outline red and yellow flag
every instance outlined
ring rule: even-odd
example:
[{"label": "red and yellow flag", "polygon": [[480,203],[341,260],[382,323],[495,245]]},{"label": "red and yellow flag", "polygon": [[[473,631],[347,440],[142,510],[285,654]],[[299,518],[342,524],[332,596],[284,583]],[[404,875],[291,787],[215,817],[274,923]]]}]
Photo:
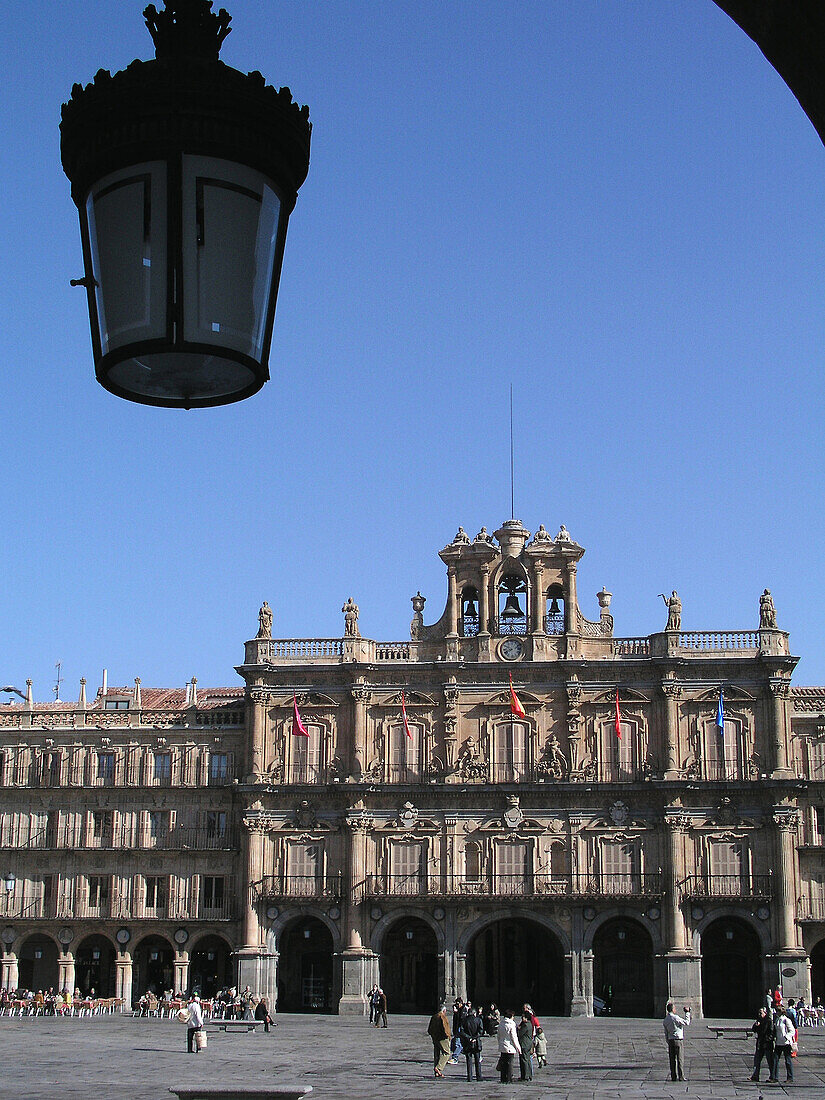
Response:
[{"label": "red and yellow flag", "polygon": [[412,739],[412,734],[408,722],[406,711],[404,690],[402,688],[401,697],[401,702],[403,723],[405,732],[408,738]]},{"label": "red and yellow flag", "polygon": [[300,716],[297,705],[297,699],[295,693],[293,693],[293,716],[291,734],[309,737],[308,732],[303,723]]},{"label": "red and yellow flag", "polygon": [[512,673],[509,674],[510,690],[510,708],[512,713],[522,718],[526,717],[525,711],[516,694],[512,680]]}]

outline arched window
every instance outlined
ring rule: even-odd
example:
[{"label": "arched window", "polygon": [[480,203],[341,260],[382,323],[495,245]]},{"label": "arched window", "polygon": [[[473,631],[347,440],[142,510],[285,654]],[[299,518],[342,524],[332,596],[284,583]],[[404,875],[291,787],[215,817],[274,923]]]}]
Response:
[{"label": "arched window", "polygon": [[498,585],[498,634],[526,634],[528,625],[527,584],[523,576],[511,572],[504,575]]},{"label": "arched window", "polygon": [[479,602],[477,589],[473,586],[464,586],[461,595],[461,623],[463,636],[468,637],[477,635],[479,631]]},{"label": "arched window", "polygon": [[565,633],[565,605],[563,587],[558,584],[552,584],[547,591],[547,605],[545,617],[545,630],[548,635],[561,635]]},{"label": "arched window", "polygon": [[391,726],[388,736],[388,781],[395,783],[417,783],[421,782],[422,728],[408,721],[411,737],[407,735],[403,724]]}]

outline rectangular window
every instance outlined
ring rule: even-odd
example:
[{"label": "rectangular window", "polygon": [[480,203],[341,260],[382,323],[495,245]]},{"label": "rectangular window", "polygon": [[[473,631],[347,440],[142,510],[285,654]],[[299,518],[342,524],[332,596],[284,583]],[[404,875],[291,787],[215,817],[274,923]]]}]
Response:
[{"label": "rectangular window", "polygon": [[291,843],[288,850],[288,872],[289,876],[288,891],[290,895],[299,896],[315,896],[319,893],[321,884],[322,856],[321,844]]},{"label": "rectangular window", "polygon": [[710,848],[711,882],[709,887],[714,896],[742,896],[748,892],[749,885],[748,862],[748,854],[743,842],[711,841]]},{"label": "rectangular window", "polygon": [[621,782],[632,781],[637,778],[636,773],[635,748],[636,728],[634,724],[626,722],[619,722],[622,733],[621,739],[617,736],[614,718],[601,726],[599,742],[599,779],[604,782]]},{"label": "rectangular window", "polygon": [[107,913],[109,904],[110,882],[109,876],[97,876],[93,875],[88,877],[88,902],[90,910],[103,916]]},{"label": "rectangular window", "polygon": [[205,817],[205,822],[206,836],[208,840],[219,840],[226,837],[227,816],[225,811],[207,811]]},{"label": "rectangular window", "polygon": [[168,836],[169,830],[169,815],[167,811],[149,811],[149,835],[151,840],[156,842],[164,840]]},{"label": "rectangular window", "polygon": [[723,735],[714,720],[705,725],[703,770],[705,779],[712,780],[739,779],[745,778],[742,762],[742,756],[740,742],[741,727],[739,722],[725,719]]},{"label": "rectangular window", "polygon": [[389,735],[389,781],[398,783],[419,782],[421,777],[421,732],[420,727],[410,726],[411,737],[407,736],[404,726],[402,725],[390,728]]},{"label": "rectangular window", "polygon": [[606,842],[601,847],[602,867],[602,889],[605,894],[630,894],[640,891],[640,868],[639,849],[635,843],[619,842]]},{"label": "rectangular window", "polygon": [[399,842],[392,845],[392,876],[389,893],[409,896],[416,896],[424,891],[425,884],[423,879],[424,861],[424,843],[413,843]]},{"label": "rectangular window", "polygon": [[96,810],[92,812],[92,831],[94,842],[94,846],[104,848],[109,848],[113,846],[114,823],[113,811],[107,810]]},{"label": "rectangular window", "polygon": [[129,701],[125,699],[106,699],[104,702],[104,710],[129,710]]},{"label": "rectangular window", "polygon": [[145,908],[148,910],[160,911],[165,910],[168,902],[168,880],[166,876],[147,876],[145,880],[146,885],[145,904]]},{"label": "rectangular window", "polygon": [[229,777],[228,754],[224,753],[211,753],[209,763],[209,782],[214,785],[218,785],[227,784]]},{"label": "rectangular window", "polygon": [[154,782],[159,785],[169,785],[171,782],[171,753],[165,752],[154,754]]},{"label": "rectangular window", "polygon": [[321,746],[321,729],[316,725],[306,724],[309,737],[297,736],[291,736],[292,765],[291,770],[291,781],[297,783],[317,783],[320,778]]},{"label": "rectangular window", "polygon": [[496,883],[498,892],[504,895],[524,895],[530,893],[530,845],[526,842],[507,842],[496,845],[497,876]]},{"label": "rectangular window", "polygon": [[526,753],[527,731],[523,725],[512,721],[496,726],[495,735],[495,777],[497,782],[519,782],[526,777]]},{"label": "rectangular window", "polygon": [[201,882],[201,904],[202,910],[214,913],[223,911],[225,902],[225,878],[221,876],[203,876]]},{"label": "rectangular window", "polygon": [[817,806],[813,808],[813,828],[812,843],[816,845],[823,845],[825,842],[825,807]]},{"label": "rectangular window", "polygon": [[97,777],[98,785],[102,785],[106,786],[113,785],[115,772],[115,757],[113,753],[105,752],[101,752],[97,754]]}]

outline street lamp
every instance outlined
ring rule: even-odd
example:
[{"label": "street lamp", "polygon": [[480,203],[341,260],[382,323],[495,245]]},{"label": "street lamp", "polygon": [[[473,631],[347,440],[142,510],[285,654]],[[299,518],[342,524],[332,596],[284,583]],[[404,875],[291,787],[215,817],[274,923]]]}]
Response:
[{"label": "street lamp", "polygon": [[258,72],[242,74],[217,58],[232,17],[223,9],[214,15],[211,0],[166,0],[163,12],[149,5],[143,14],[155,46],[155,60],[134,62],[113,76],[101,69],[87,87],[76,84],[62,110],[60,155],[79,212],[85,275],[73,283],[86,287],[96,376],[108,391],[135,402],[166,407],[208,407],[237,401],[256,393],[269,378],[268,357],[288,220],[308,170],[311,127],[307,109],[294,102],[288,87],[275,91]]},{"label": "street lamp", "polygon": [[25,701],[28,697],[21,691],[13,686],[5,686],[0,689],[3,693],[11,694],[15,694]]},{"label": "street lamp", "polygon": [[5,877],[6,901],[6,913],[8,913],[10,906],[16,883],[16,877],[10,870]]}]

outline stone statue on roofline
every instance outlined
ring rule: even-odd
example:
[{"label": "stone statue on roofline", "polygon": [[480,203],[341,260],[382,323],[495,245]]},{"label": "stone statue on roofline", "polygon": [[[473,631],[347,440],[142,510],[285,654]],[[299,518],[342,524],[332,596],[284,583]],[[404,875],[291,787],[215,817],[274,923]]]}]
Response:
[{"label": "stone statue on roofline", "polygon": [[777,624],[776,611],[770,590],[766,588],[760,598],[759,604],[760,614],[760,629],[777,629]]},{"label": "stone statue on roofline", "polygon": [[359,614],[359,610],[358,606],[350,596],[341,610],[344,615],[344,633],[346,637],[359,637],[360,634],[357,622]]},{"label": "stone statue on roofline", "polygon": [[256,637],[259,639],[270,639],[273,618],[271,609],[267,601],[264,602],[259,611],[259,629]]},{"label": "stone statue on roofline", "polygon": [[670,597],[666,597],[665,594],[659,593],[667,608],[668,612],[667,624],[665,630],[681,631],[681,616],[682,606],[681,601],[676,590],[673,590]]},{"label": "stone statue on roofline", "polygon": [[470,540],[463,527],[460,526],[453,540],[453,544],[469,544]]}]

